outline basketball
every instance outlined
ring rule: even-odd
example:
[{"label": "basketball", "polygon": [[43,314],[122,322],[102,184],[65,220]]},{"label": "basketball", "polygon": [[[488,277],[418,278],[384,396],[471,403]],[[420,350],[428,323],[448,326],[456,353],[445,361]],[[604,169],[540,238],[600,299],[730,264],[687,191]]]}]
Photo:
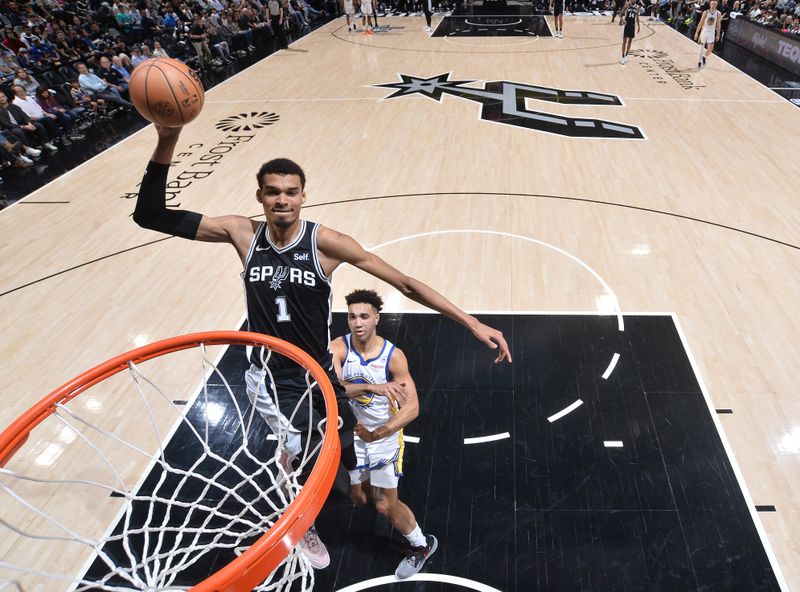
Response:
[{"label": "basketball", "polygon": [[129,86],[130,99],[140,114],[149,121],[168,127],[180,127],[194,120],[200,112],[204,103],[204,91],[198,75],[184,63],[170,58],[159,58],[147,60],[138,65],[132,73]]}]

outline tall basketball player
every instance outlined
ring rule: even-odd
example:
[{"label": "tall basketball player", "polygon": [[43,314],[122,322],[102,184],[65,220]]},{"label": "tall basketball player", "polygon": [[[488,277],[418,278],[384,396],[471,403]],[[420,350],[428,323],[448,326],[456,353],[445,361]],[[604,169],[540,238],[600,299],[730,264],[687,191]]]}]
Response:
[{"label": "tall basketball player", "polygon": [[[698,69],[705,66],[707,57],[713,52],[715,42],[719,40],[722,20],[721,14],[717,9],[717,0],[711,0],[708,10],[705,10],[702,15],[695,36],[695,41],[700,43],[700,50],[698,56]],[[705,47],[705,53],[702,52]]]},{"label": "tall basketball player", "polygon": [[355,470],[350,471],[351,486],[350,497],[358,507],[363,507],[372,499],[376,508],[409,542],[411,549],[395,571],[397,579],[406,579],[420,571],[425,563],[436,550],[438,543],[434,536],[423,534],[411,509],[398,499],[398,486],[403,464],[403,428],[417,417],[419,406],[415,384],[410,374],[406,357],[401,350],[377,334],[377,328],[383,303],[378,294],[370,290],[357,290],[347,295],[349,334],[335,340],[331,345],[336,373],[344,385],[357,420],[355,446],[357,462]]},{"label": "tall basketball player", "polygon": [[[511,358],[508,346],[501,332],[481,323],[425,284],[404,274],[374,254],[367,252],[353,238],[321,225],[301,219],[300,212],[305,199],[305,174],[297,164],[287,159],[275,159],[264,164],[258,172],[255,199],[262,205],[266,221],[258,222],[239,215],[210,216],[166,207],[166,187],[169,168],[181,129],[156,126],[158,141],[142,181],[133,220],[143,227],[188,239],[231,244],[244,265],[243,277],[249,330],[275,336],[302,348],[327,370],[336,391],[339,415],[343,422],[339,432],[342,448],[342,463],[347,470],[355,470],[353,431],[356,423],[345,392],[334,371],[329,347],[332,292],[330,278],[339,264],[348,263],[388,283],[413,300],[441,313],[468,328],[476,338],[498,352],[495,363]],[[266,384],[266,370],[254,349],[250,367],[245,376],[248,394],[259,412],[275,433],[288,433],[285,452],[289,460],[300,451],[301,435],[311,424],[316,425],[323,412],[309,411],[307,405],[300,405],[291,423],[288,417],[306,391],[305,373],[282,356],[272,356],[267,363],[277,393],[278,409]],[[304,541],[304,550],[315,567],[325,567],[329,562],[328,553],[312,528]],[[313,396],[311,400],[322,404],[322,396]]]},{"label": "tall basketball player", "polygon": [[624,65],[627,63],[627,57],[633,39],[640,30],[639,16],[640,6],[637,0],[628,0],[623,7],[620,21],[620,25],[624,25],[622,48],[622,55],[621,64]]}]

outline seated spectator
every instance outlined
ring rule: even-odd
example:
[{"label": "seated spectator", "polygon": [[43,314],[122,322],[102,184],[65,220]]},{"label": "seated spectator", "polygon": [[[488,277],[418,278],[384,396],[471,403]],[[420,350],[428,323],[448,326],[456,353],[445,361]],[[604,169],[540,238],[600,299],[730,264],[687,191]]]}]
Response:
[{"label": "seated spectator", "polygon": [[0,82],[9,82],[16,76],[16,72],[20,67],[18,60],[14,54],[4,46],[0,46]]},{"label": "seated spectator", "polygon": [[23,87],[28,95],[34,95],[36,91],[40,86],[39,82],[25,70],[21,68],[18,68],[15,73],[14,84]]},{"label": "seated spectator", "polygon": [[149,7],[141,14],[141,34],[143,39],[147,40],[161,33],[162,29],[155,18],[151,14]]},{"label": "seated spectator", "polygon": [[23,47],[19,51],[17,55],[17,60],[21,68],[28,70],[39,70],[39,63],[30,59],[27,48]]},{"label": "seated spectator", "polygon": [[59,54],[63,63],[72,63],[80,60],[82,57],[63,31],[57,31],[56,36],[55,47]]},{"label": "seated spectator", "polygon": [[173,32],[176,26],[178,18],[174,10],[168,10],[164,16],[163,21],[163,25],[165,32],[169,33]]},{"label": "seated spectator", "polygon": [[80,116],[86,109],[82,107],[66,107],[60,103],[55,93],[47,89],[40,87],[36,92],[35,97],[36,101],[45,112],[56,116],[63,129],[67,130],[67,134],[70,140],[79,140],[85,138],[80,134],[73,132],[76,123]]},{"label": "seated spectator", "polygon": [[126,92],[130,82],[130,77],[133,66],[129,58],[126,57],[128,62],[127,67],[123,62],[123,58],[120,56],[114,56],[111,61],[112,61],[111,68],[115,70],[120,76],[125,86]]},{"label": "seated spectator", "polygon": [[0,159],[6,161],[19,168],[27,168],[33,165],[33,160],[27,155],[23,153],[22,143],[15,141],[11,141],[0,133]]},{"label": "seated spectator", "polygon": [[18,85],[12,85],[12,91],[15,96],[13,104],[19,107],[29,118],[32,122],[41,124],[47,129],[49,136],[53,138],[59,137],[64,133],[69,133],[72,129],[71,121],[67,118],[62,119],[55,114],[46,112],[33,97],[28,96],[24,88]]},{"label": "seated spectator", "polygon": [[0,90],[0,130],[14,137],[25,146],[29,146],[34,144],[33,139],[37,138],[44,148],[50,152],[55,152],[59,149],[51,143],[49,134],[43,125],[38,122],[33,122],[19,106],[11,103],[6,92]]},{"label": "seated spectator", "polygon": [[82,90],[78,81],[73,79],[70,83],[70,96],[73,106],[91,109],[94,115],[98,117],[105,117],[107,112],[105,99],[99,98],[94,100],[86,93]]},{"label": "seated spectator", "polygon": [[96,100],[101,99],[129,109],[133,109],[133,105],[129,102],[121,97],[119,91],[116,87],[111,86],[98,76],[89,72],[88,68],[85,63],[77,63],[77,67],[79,74],[79,83],[82,90],[92,98]]},{"label": "seated spectator", "polygon": [[119,30],[125,33],[130,33],[132,29],[132,20],[125,4],[120,3],[113,5],[117,10],[115,15],[115,19]]},{"label": "seated spectator", "polygon": [[19,37],[26,45],[30,49],[32,46],[32,42],[34,38],[38,38],[41,42],[41,35],[35,35],[32,31],[31,26],[24,26],[21,33]]},{"label": "seated spectator", "polygon": [[152,56],[155,58],[169,58],[170,56],[166,51],[161,45],[160,41],[157,40],[153,42]]},{"label": "seated spectator", "polygon": [[41,41],[38,37],[34,37],[32,41],[32,46],[28,51],[31,60],[37,63],[42,70],[61,67],[61,59],[59,54],[50,43]]},{"label": "seated spectator", "polygon": [[[131,50],[131,64],[134,69],[141,63],[149,59],[142,54],[142,50],[139,47],[135,46]],[[144,45],[142,46],[145,48],[148,46]]]},{"label": "seated spectator", "polygon": [[19,39],[16,32],[11,28],[6,28],[4,31],[4,37],[2,44],[12,51],[13,53],[18,55],[21,48],[25,48],[27,51],[27,46],[23,41]]},{"label": "seated spectator", "polygon": [[217,28],[213,25],[208,25],[207,27],[208,41],[209,45],[214,49],[221,60],[226,63],[229,63],[233,61],[228,44],[220,35]]},{"label": "seated spectator", "polygon": [[112,61],[104,54],[99,60],[99,67],[97,71],[97,76],[103,80],[110,87],[116,90],[120,96],[127,94],[128,82],[116,69],[112,68]]},{"label": "seated spectator", "polygon": [[228,17],[228,12],[224,12],[220,17],[220,24],[218,28],[222,31],[229,30],[232,34],[232,39],[228,41],[232,48],[238,55],[242,56],[246,55],[246,51],[252,47],[252,31],[243,32],[240,28],[236,19]]}]

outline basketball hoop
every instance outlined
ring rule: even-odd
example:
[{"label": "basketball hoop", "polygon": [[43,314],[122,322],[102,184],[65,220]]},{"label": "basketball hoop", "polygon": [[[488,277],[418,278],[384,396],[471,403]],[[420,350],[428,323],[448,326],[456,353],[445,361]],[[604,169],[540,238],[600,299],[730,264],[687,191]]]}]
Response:
[{"label": "basketball hoop", "polygon": [[[43,589],[29,583],[21,573],[36,578],[60,580],[75,590],[188,590],[192,592],[272,590],[288,590],[298,578],[304,590],[313,584],[313,570],[297,545],[318,514],[332,486],[339,464],[338,414],[335,394],[324,370],[306,352],[277,338],[248,332],[220,331],[185,335],[150,344],[113,358],[78,376],[37,403],[8,427],[0,436],[0,509],[0,530],[17,537],[8,549],[30,544],[30,551],[18,553],[27,560],[50,554],[60,557],[61,551],[45,550],[47,544],[82,550],[84,570],[63,574],[9,560],[10,551],[0,556],[0,568],[18,572],[4,584],[16,584],[21,589]],[[286,433],[253,437],[266,429],[262,419],[237,388],[242,376],[224,376],[217,364],[207,359],[207,349],[216,346],[246,346],[259,349],[263,365],[273,354],[287,357],[306,370],[306,394],[297,405],[313,405],[312,396],[317,396],[316,410],[324,408],[318,394],[321,390],[326,416],[314,427],[319,439],[303,432],[304,449],[296,469],[279,461]],[[170,383],[173,375],[165,371],[163,356],[197,350],[201,356],[201,388],[195,389],[197,404],[185,409],[152,379],[159,369]],[[105,416],[91,417],[73,401],[78,395],[103,389],[108,384],[109,400],[136,392],[146,413],[133,416],[140,429],[127,439],[116,426],[132,418],[127,406],[111,421]],[[99,507],[88,499],[99,492],[99,499],[120,498],[113,531],[100,536],[81,531]],[[53,457],[41,440],[51,422],[51,433],[62,434],[66,452],[84,452],[97,467],[88,469],[84,463],[59,459],[48,465],[40,459]],[[124,467],[113,466],[113,461],[134,451],[151,465],[135,487],[128,486]],[[179,430],[198,451],[187,463],[170,461],[165,449]],[[189,584],[180,579],[220,553],[238,555],[222,568]],[[59,507],[58,498],[71,496],[89,506],[90,516],[74,517],[79,508]],[[99,580],[85,578],[89,566],[108,564],[109,574]],[[147,418],[158,441],[149,450],[137,440],[146,431]],[[168,412],[176,413],[170,433],[163,438],[160,424]],[[226,420],[220,428],[208,410],[225,408]],[[313,469],[304,484],[297,482],[302,470],[313,463]],[[127,370],[132,381],[112,377]],[[225,454],[215,448],[217,440],[224,443]],[[141,492],[140,487],[152,481],[151,491]],[[142,524],[133,524],[137,515],[146,516]],[[105,403],[103,391],[96,398]],[[109,481],[99,480],[105,472]]]}]

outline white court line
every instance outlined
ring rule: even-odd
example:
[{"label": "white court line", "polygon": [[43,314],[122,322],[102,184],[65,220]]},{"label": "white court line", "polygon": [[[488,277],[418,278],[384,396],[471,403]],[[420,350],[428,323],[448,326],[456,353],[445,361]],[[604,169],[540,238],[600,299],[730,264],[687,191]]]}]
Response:
[{"label": "white court line", "polygon": [[734,472],[756,528],[766,552],[777,581],[782,591],[788,592],[789,588],[757,512],[751,495],[749,491],[730,444],[724,431],[719,417],[701,375],[677,316],[673,313],[673,320],[681,341],[701,390],[709,411]]},{"label": "white court line", "polygon": [[[572,310],[561,311],[537,310],[522,309],[518,310],[471,309],[467,312],[474,315],[478,314],[519,315],[546,316],[550,315],[555,316],[595,316],[599,317],[608,316],[616,316],[616,313],[609,312]],[[442,314],[438,312],[427,308],[414,309],[392,308],[384,308],[382,312],[397,314]],[[628,316],[665,316],[672,317],[674,313],[670,311],[650,311],[646,312],[638,311],[626,311],[624,314]],[[347,313],[347,309],[334,308],[333,313]]]},{"label": "white court line", "polygon": [[357,101],[376,101],[375,97],[344,97],[342,98],[269,98],[260,99],[238,100],[227,100],[205,101],[205,104],[241,104],[250,103],[261,104],[275,102],[334,102]]},{"label": "white court line", "polygon": [[[512,23],[493,24],[485,23],[474,23],[467,20],[463,21],[467,24],[474,26],[497,27],[502,27],[514,25],[523,23],[520,18]],[[487,29],[482,29],[485,30]]]},{"label": "white court line", "polygon": [[567,407],[553,415],[547,418],[550,423],[554,422],[576,409],[584,403],[581,399],[577,399],[577,400]]},{"label": "white court line", "polygon": [[[446,574],[424,573],[418,573],[403,581],[406,582],[437,582],[450,584],[478,592],[501,592],[501,591],[488,585],[461,577]],[[380,586],[398,584],[398,580],[392,575],[388,575],[359,582],[337,590],[336,592],[359,592]]]},{"label": "white court line", "polygon": [[403,441],[406,442],[411,443],[415,443],[415,444],[419,443],[420,439],[419,437],[409,436],[404,435],[403,437]]},{"label": "white court line", "polygon": [[606,380],[610,376],[614,369],[620,357],[620,353],[614,353],[611,361],[605,372],[603,373],[602,378]]},{"label": "white court line", "polygon": [[735,103],[786,103],[786,99],[780,100],[756,99],[715,99],[693,98],[674,98],[644,97],[625,97],[625,100],[632,101],[675,101],[698,102],[712,102]]},{"label": "white court line", "polygon": [[[768,86],[760,82],[733,64],[718,56],[717,56],[722,65],[726,66],[740,73],[750,80],[763,87],[770,90]],[[693,47],[693,51],[697,46],[697,44],[692,43],[690,39],[685,36],[676,29],[669,27],[665,27],[665,30],[670,31],[684,39],[689,41]],[[796,109],[796,106],[788,100],[784,99],[779,101],[759,100],[755,100],[751,102],[780,102]]]},{"label": "white court line", "polygon": [[448,230],[432,231],[403,236],[371,247],[367,247],[366,251],[371,251],[408,240],[430,236],[457,234],[487,234],[522,240],[543,246],[559,253],[577,263],[592,275],[603,287],[612,300],[614,313],[617,317],[619,331],[624,331],[624,322],[618,299],[616,295],[605,280],[587,264],[579,258],[560,248],[548,243],[522,235],[499,231],[475,229],[454,229]]},{"label": "white court line", "polygon": [[619,448],[623,447],[623,443],[624,442],[615,440],[613,441],[604,441],[604,446],[606,447],[610,447]]},{"label": "white court line", "polygon": [[509,432],[505,432],[492,435],[485,436],[479,437],[465,438],[464,443],[465,445],[482,443],[500,440],[510,438]]}]

